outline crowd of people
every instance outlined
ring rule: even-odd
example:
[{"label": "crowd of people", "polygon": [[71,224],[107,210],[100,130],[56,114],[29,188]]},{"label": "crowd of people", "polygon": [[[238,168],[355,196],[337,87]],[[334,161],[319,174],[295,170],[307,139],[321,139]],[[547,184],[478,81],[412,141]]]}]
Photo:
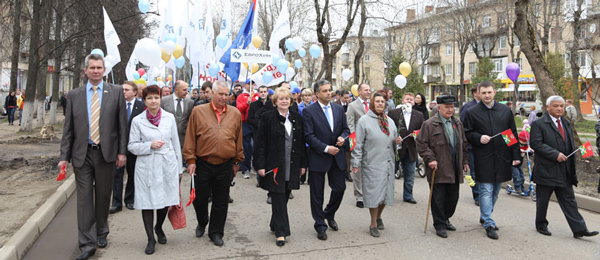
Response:
[{"label": "crowd of people", "polygon": [[[77,259],[88,259],[97,249],[106,247],[109,231],[108,214],[120,212],[123,207],[140,210],[147,237],[146,254],[154,254],[157,243],[166,244],[167,238],[162,227],[171,210],[182,203],[180,193],[181,177],[186,170],[192,177],[192,197],[197,221],[195,237],[203,237],[208,226],[208,237],[217,247],[224,244],[225,228],[233,179],[239,171],[245,180],[256,174],[257,186],[267,191],[267,201],[272,209],[269,225],[278,246],[284,246],[291,233],[287,202],[294,197],[292,193],[308,180],[310,195],[310,206],[317,238],[327,240],[327,230],[339,231],[336,214],[342,202],[347,182],[352,182],[357,208],[368,208],[370,219],[368,233],[377,238],[385,228],[382,216],[383,208],[394,205],[395,173],[399,171],[403,174],[403,202],[417,204],[413,194],[415,168],[419,160],[423,161],[428,181],[431,185],[430,195],[433,224],[437,235],[443,238],[456,229],[450,220],[455,211],[459,196],[459,186],[465,174],[473,177],[477,184],[472,187],[475,204],[480,207],[480,222],[489,238],[498,239],[498,226],[492,217],[501,183],[513,179],[513,168],[522,164],[519,146],[508,146],[504,139],[494,137],[507,129],[517,134],[512,110],[494,100],[495,91],[491,82],[483,82],[471,88],[474,100],[465,104],[458,119],[455,114],[456,97],[444,92],[428,105],[425,95],[404,92],[399,105],[395,106],[392,90],[386,88],[372,93],[369,84],[360,84],[355,98],[346,89],[333,92],[331,82],[319,79],[312,88],[299,89],[283,82],[273,89],[256,85],[250,80],[230,86],[224,81],[206,82],[190,91],[187,83],[178,80],[172,87],[147,86],[130,82],[117,85],[102,81],[105,70],[103,56],[91,54],[85,60],[86,85],[66,93],[64,130],[61,146],[59,167],[73,166],[77,185],[77,212],[80,254]],[[594,236],[599,232],[589,231],[577,209],[572,186],[577,184],[574,157],[566,157],[575,149],[570,121],[564,118],[565,100],[554,95],[546,102],[547,112],[542,117],[531,121],[531,133],[522,138],[536,152],[533,176],[537,186],[536,230],[541,234],[550,235],[546,213],[550,196],[555,193],[575,237]],[[324,205],[326,179],[330,188],[329,201]],[[123,197],[125,171],[128,177]]]}]

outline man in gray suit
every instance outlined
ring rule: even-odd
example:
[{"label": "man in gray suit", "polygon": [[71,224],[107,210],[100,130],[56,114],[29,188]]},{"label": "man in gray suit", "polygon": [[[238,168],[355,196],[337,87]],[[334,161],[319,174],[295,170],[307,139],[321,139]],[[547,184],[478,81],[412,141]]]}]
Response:
[{"label": "man in gray suit", "polygon": [[183,148],[183,144],[185,140],[185,136],[190,115],[192,110],[194,106],[194,102],[190,99],[186,97],[188,90],[188,84],[180,80],[175,82],[174,88],[174,92],[172,95],[164,96],[161,101],[161,108],[170,113],[175,115],[181,148]]},{"label": "man in gray suit", "polygon": [[127,116],[122,87],[113,85],[103,81],[102,77],[105,71],[103,56],[91,54],[86,57],[84,71],[88,79],[86,86],[69,91],[62,140],[61,144],[59,168],[67,165],[70,160],[74,168],[77,188],[77,210],[79,246],[81,253],[76,259],[87,259],[95,254],[97,246],[103,248],[107,246],[107,237],[109,230],[107,221],[113,184],[113,172],[115,164],[119,168],[125,165],[128,139],[127,132]]},{"label": "man in gray suit", "polygon": [[[356,131],[355,127],[359,119],[368,111],[371,92],[370,86],[364,83],[363,83],[358,86],[358,93],[359,95],[357,99],[349,104],[347,110],[346,115],[347,119],[347,123],[351,133]],[[346,178],[350,181],[353,181],[354,187],[354,193],[356,200],[356,206],[360,208],[364,207],[362,191],[361,173],[360,170],[357,173],[352,173],[352,177]]]}]

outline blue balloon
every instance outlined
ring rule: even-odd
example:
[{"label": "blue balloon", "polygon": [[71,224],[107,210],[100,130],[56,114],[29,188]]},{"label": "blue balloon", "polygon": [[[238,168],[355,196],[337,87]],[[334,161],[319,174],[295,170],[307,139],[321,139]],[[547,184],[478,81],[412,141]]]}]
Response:
[{"label": "blue balloon", "polygon": [[273,79],[273,73],[269,71],[267,71],[263,73],[262,77],[263,81],[265,84],[269,84]]},{"label": "blue balloon", "polygon": [[212,62],[209,67],[208,71],[210,76],[213,77],[217,76],[221,69],[219,65],[215,62]]},{"label": "blue balloon", "polygon": [[140,77],[147,81],[148,79],[148,78],[147,74],[145,74],[142,76]]},{"label": "blue balloon", "polygon": [[285,46],[288,51],[293,52],[296,50],[291,39],[292,38],[287,38],[285,42]]},{"label": "blue balloon", "polygon": [[175,64],[177,68],[181,69],[185,64],[186,61],[184,56],[181,56],[175,60]]},{"label": "blue balloon", "polygon": [[312,57],[316,59],[321,55],[321,49],[318,45],[314,44],[310,47],[309,51]]},{"label": "blue balloon", "polygon": [[150,5],[149,0],[139,0],[138,7],[141,12],[145,14],[149,11],[150,7]]},{"label": "blue balloon", "polygon": [[299,89],[299,86],[297,82],[293,81],[292,81],[290,82],[289,83],[290,87],[292,90],[297,89]]},{"label": "blue balloon", "polygon": [[93,49],[90,54],[97,54],[102,56],[103,57],[104,57],[104,53],[101,49],[95,48],[97,49]]},{"label": "blue balloon", "polygon": [[217,46],[221,48],[221,49],[225,48],[225,47],[227,43],[228,37],[224,35],[220,34],[216,37],[216,40]]},{"label": "blue balloon", "polygon": [[280,59],[277,64],[277,70],[283,74],[285,74],[287,69],[289,65],[287,60],[283,59]]},{"label": "blue balloon", "polygon": [[171,33],[170,33],[166,35],[165,40],[166,41],[172,41],[174,43],[178,42],[177,41],[177,36],[175,34]]},{"label": "blue balloon", "polygon": [[306,53],[306,50],[304,48],[300,48],[298,51],[298,55],[302,58],[305,57]]},{"label": "blue balloon", "polygon": [[135,80],[139,80],[140,79],[140,75],[136,70],[133,74],[133,76]]},{"label": "blue balloon", "polygon": [[281,59],[279,55],[274,55],[272,56],[273,62],[271,63],[275,66],[277,66],[278,63],[280,59]]},{"label": "blue balloon", "polygon": [[295,67],[298,69],[300,69],[302,66],[303,65],[301,60],[299,59],[298,58],[295,62]]}]

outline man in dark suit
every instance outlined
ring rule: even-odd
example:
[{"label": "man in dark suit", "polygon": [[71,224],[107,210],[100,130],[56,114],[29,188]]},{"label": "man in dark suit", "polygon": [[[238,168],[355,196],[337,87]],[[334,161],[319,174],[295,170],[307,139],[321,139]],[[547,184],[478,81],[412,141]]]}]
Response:
[{"label": "man in dark suit", "polygon": [[534,121],[531,127],[531,137],[530,141],[531,147],[536,153],[532,179],[536,183],[537,205],[535,226],[539,233],[550,236],[546,215],[550,197],[554,193],[572,231],[575,238],[598,235],[597,231],[589,232],[584,220],[579,211],[572,186],[578,183],[575,164],[575,155],[570,155],[575,149],[572,129],[569,121],[563,117],[565,110],[565,100],[559,96],[550,96],[546,102],[547,112],[539,119]]},{"label": "man in dark suit", "polygon": [[[390,110],[388,116],[395,122],[401,138],[405,138],[415,131],[420,129],[424,121],[422,113],[413,109],[415,94],[408,92],[404,94],[403,101],[403,106],[399,108]],[[417,151],[414,137],[408,137],[402,141],[400,150],[397,151],[399,160],[402,166],[402,170],[404,181],[403,190],[403,201],[413,204],[417,203],[413,195],[413,190],[417,156]]]},{"label": "man in dark suit", "polygon": [[[325,80],[320,80],[315,83],[314,88],[318,101],[310,105],[303,110],[304,129],[306,141],[309,145],[309,166],[310,174],[309,178],[312,216],[315,221],[314,227],[317,232],[318,239],[323,240],[327,239],[326,229],[328,224],[335,232],[339,229],[335,219],[335,214],[341,203],[345,189],[345,177],[346,161],[344,149],[345,138],[350,134],[343,108],[331,102],[331,83]],[[330,188],[332,189],[329,202],[324,211],[323,208],[324,186],[326,173]],[[327,219],[327,225],[324,220]]]},{"label": "man in dark suit", "polygon": [[[477,89],[479,84],[475,84],[471,87],[471,91],[473,98],[473,100],[464,104],[460,111],[460,119],[463,126],[464,126],[464,119],[466,115],[466,111],[470,108],[476,105],[480,102],[479,94]],[[470,174],[474,179],[476,175],[474,164],[474,159],[472,147],[469,143],[468,148],[469,160]],[[479,199],[479,185],[475,182],[476,184],[470,188],[472,188],[472,194],[474,201],[477,206],[480,204]]]},{"label": "man in dark suit", "polygon": [[344,108],[344,112],[347,112],[348,107],[350,99],[348,90],[342,89],[340,91],[339,89],[340,96],[341,97],[334,102],[334,103],[339,105],[343,107]]},{"label": "man in dark suit", "polygon": [[[124,201],[127,208],[133,211],[134,195],[134,178],[135,164],[137,156],[127,151],[126,155],[127,157],[126,167],[115,168],[114,173],[113,196],[111,209],[109,209],[109,213],[115,213],[122,210],[123,196],[123,177],[126,168],[127,171],[127,184],[125,190],[125,196]],[[122,87],[126,104],[126,111],[128,123],[128,137],[131,126],[131,120],[144,111],[146,107],[145,103],[136,99],[136,95],[138,88],[135,83],[129,81],[125,81]]]},{"label": "man in dark suit", "polygon": [[[253,129],[258,130],[260,123],[260,119],[263,113],[271,110],[276,109],[272,102],[272,100],[268,98],[268,89],[265,85],[258,87],[259,98],[258,100],[251,102],[248,111],[247,123],[251,125]],[[267,203],[271,204],[270,196],[268,196]],[[257,173],[257,181],[260,181],[260,177]],[[254,136],[259,132],[254,131]],[[260,187],[258,183],[257,182],[257,187]],[[256,139],[256,136],[253,137]]]},{"label": "man in dark suit", "polygon": [[164,96],[161,100],[161,108],[168,112],[173,114],[176,120],[180,143],[181,148],[183,148],[188,123],[191,112],[194,106],[194,102],[190,99],[186,97],[188,90],[188,84],[180,80],[175,82],[174,88],[174,92],[172,95]]},{"label": "man in dark suit", "polygon": [[73,164],[77,188],[77,210],[79,247],[82,252],[76,259],[86,259],[95,254],[97,246],[103,248],[107,246],[107,237],[109,230],[107,221],[113,184],[113,172],[115,165],[119,168],[125,166],[128,139],[127,132],[127,123],[125,103],[122,88],[102,81],[102,77],[105,71],[104,60],[101,55],[91,54],[86,57],[84,71],[88,79],[86,86],[75,89],[69,92],[61,146],[59,168],[67,165],[70,160]]}]

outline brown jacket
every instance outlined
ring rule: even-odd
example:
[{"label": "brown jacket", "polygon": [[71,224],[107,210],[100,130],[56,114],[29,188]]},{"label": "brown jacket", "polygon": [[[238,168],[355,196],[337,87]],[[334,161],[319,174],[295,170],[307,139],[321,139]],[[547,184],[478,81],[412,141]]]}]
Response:
[{"label": "brown jacket", "polygon": [[[455,173],[453,169],[451,154],[448,138],[440,117],[439,113],[424,122],[416,140],[418,151],[424,162],[428,181],[431,182],[431,178],[433,171],[428,165],[431,161],[437,161],[438,167],[435,178],[435,183],[455,183]],[[469,160],[467,147],[468,143],[466,139],[461,121],[452,116],[457,136],[457,146],[458,162],[460,162],[458,171],[462,172],[463,165],[468,164]],[[459,182],[464,182],[461,176]]]},{"label": "brown jacket", "polygon": [[224,163],[232,159],[236,163],[244,161],[243,146],[242,123],[241,114],[237,108],[227,105],[226,109],[221,116],[221,124],[218,123],[217,116],[212,106],[212,102],[194,107],[191,113],[187,129],[182,153],[184,158],[188,164],[196,164],[196,157],[212,164],[219,164]]}]

